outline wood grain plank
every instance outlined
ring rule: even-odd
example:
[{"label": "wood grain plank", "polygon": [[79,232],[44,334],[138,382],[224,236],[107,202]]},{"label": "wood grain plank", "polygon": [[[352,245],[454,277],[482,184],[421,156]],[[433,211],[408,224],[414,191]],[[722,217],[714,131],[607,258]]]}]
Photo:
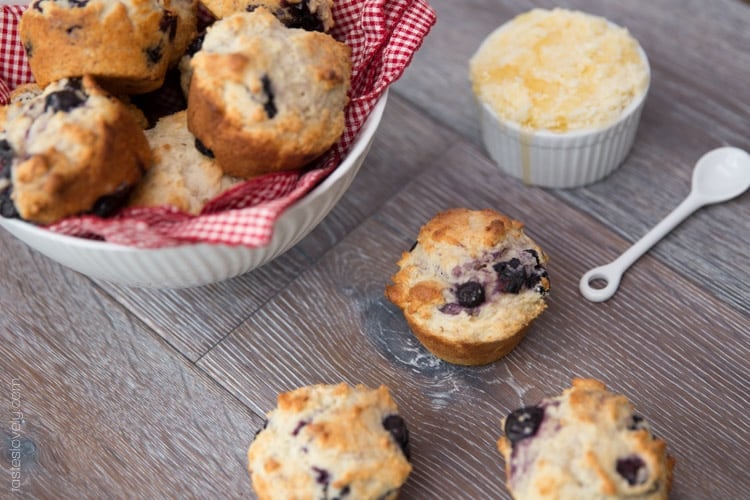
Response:
[{"label": "wood grain plank", "polygon": [[[0,291],[0,372],[3,386],[0,401],[0,463],[3,469],[0,497],[10,498],[14,486],[23,498],[218,498],[247,496],[251,486],[245,470],[245,451],[261,419],[220,388],[82,276],[65,269],[34,252],[3,232],[0,236],[0,248],[3,283]],[[12,469],[19,472],[18,485],[12,484]]]},{"label": "wood grain plank", "polygon": [[[549,192],[596,219],[632,244],[668,213],[687,195],[693,166],[705,152],[727,144],[750,150],[750,137],[747,133],[747,117],[750,113],[750,39],[750,9],[734,0],[703,1],[662,0],[648,3],[611,0],[573,0],[563,6],[601,15],[629,29],[640,41],[649,57],[652,68],[652,83],[634,148],[619,170],[602,181],[582,188]],[[445,0],[432,1],[440,19],[402,80],[395,84],[395,90],[439,122],[481,148],[475,103],[468,78],[468,61],[486,35],[513,16],[535,7],[552,7],[560,4],[546,1],[502,1],[478,0],[458,3]],[[693,281],[750,315],[750,291],[746,266],[737,264],[750,261],[750,234],[744,230],[750,217],[750,193],[731,202],[702,210],[652,252],[677,270],[686,270]],[[628,248],[623,244],[618,253]]]},{"label": "wood grain plank", "polygon": [[446,148],[452,134],[439,127],[433,126],[419,113],[406,105],[402,99],[394,96],[388,102],[382,123],[368,157],[348,191],[333,210],[315,230],[291,250],[268,265],[239,277],[217,284],[192,289],[176,290],[139,289],[122,287],[103,282],[99,283],[119,302],[129,309],[189,359],[197,359],[250,315],[269,301],[295,277],[327,251],[340,239],[376,210],[416,172],[428,166],[430,160]]},{"label": "wood grain plank", "polygon": [[[287,287],[276,300],[246,322],[199,361],[199,365],[257,413],[272,408],[278,392],[311,383],[346,381],[374,386],[383,383],[391,387],[412,432],[415,471],[403,490],[406,498],[509,498],[502,485],[502,461],[493,444],[500,435],[500,420],[511,410],[563,390],[574,376],[592,376],[606,381],[613,390],[626,393],[668,443],[678,462],[674,498],[741,498],[750,488],[744,465],[750,461],[746,388],[748,368],[747,315],[728,307],[652,256],[646,257],[625,277],[620,292],[609,303],[590,304],[576,291],[580,274],[603,257],[613,256],[624,242],[599,222],[565,205],[548,192],[494,176],[493,167],[474,147],[460,142],[332,251]],[[524,221],[529,232],[551,256],[552,292],[549,309],[534,323],[526,339],[507,358],[488,366],[468,368],[450,365],[434,358],[413,338],[401,314],[382,294],[401,252],[410,247],[421,224],[439,210],[455,206],[492,207]]]}]

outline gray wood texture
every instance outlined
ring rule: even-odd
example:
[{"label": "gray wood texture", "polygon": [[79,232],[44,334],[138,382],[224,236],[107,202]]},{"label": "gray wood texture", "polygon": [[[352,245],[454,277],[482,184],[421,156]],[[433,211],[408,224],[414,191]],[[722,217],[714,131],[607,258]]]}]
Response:
[{"label": "gray wood texture", "polygon": [[0,498],[13,498],[12,451],[21,450],[18,491],[26,498],[167,498],[173,496],[201,498],[244,497],[250,486],[245,469],[246,441],[264,421],[141,324],[137,318],[84,278],[24,248],[22,244],[3,234],[0,240],[0,253],[13,261],[0,290],[0,370],[3,385],[0,432],[3,470]]},{"label": "gray wood texture", "polygon": [[[750,6],[741,0],[572,0],[559,3],[523,0],[431,0],[439,20],[402,79],[395,84],[371,152],[349,191],[319,227],[289,252],[264,267],[226,282],[188,290],[136,290],[86,278],[54,263],[0,231],[0,377],[4,385],[0,398],[0,498],[11,494],[10,445],[17,437],[22,451],[20,495],[29,498],[253,498],[245,467],[245,451],[280,392],[311,383],[343,381],[390,387],[411,430],[414,471],[401,493],[403,499],[506,499],[502,459],[495,446],[502,419],[510,410],[560,392],[576,376],[596,377],[630,397],[677,457],[673,499],[748,499],[750,445],[750,194],[698,212],[630,268],[613,300],[592,304],[578,294],[578,279],[589,268],[611,261],[687,196],[693,163],[707,150],[727,144],[750,150]],[[548,190],[526,186],[497,172],[482,148],[467,72],[468,59],[491,29],[526,9],[561,5],[602,15],[629,29],[643,44],[652,65],[652,84],[634,148],[620,169],[602,182],[578,189]],[[410,247],[420,226],[439,210],[455,206],[494,208],[524,222],[530,235],[549,253],[552,288],[548,309],[533,325],[524,341],[507,358],[483,367],[457,367],[434,358],[412,336],[399,310],[383,294],[401,252]],[[23,421],[14,420],[16,401],[20,402]]]}]

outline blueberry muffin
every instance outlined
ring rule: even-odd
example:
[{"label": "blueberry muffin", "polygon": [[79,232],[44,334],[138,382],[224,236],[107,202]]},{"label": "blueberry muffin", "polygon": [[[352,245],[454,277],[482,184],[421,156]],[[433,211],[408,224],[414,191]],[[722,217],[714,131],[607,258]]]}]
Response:
[{"label": "blueberry muffin", "polygon": [[360,385],[353,387],[343,383],[336,385],[315,385],[304,387],[279,395],[277,408],[267,414],[266,426],[257,434],[248,451],[248,465],[253,487],[259,499],[286,498],[318,500],[322,498],[395,499],[411,470],[409,459],[409,432],[387,388],[370,389]]},{"label": "blueberry muffin", "polygon": [[[114,94],[132,94],[148,92],[161,86],[170,63],[176,63],[195,32],[195,17],[190,18],[191,8],[187,0],[172,0],[165,2],[157,0],[37,0],[23,13],[18,32],[24,45],[35,81],[42,87],[62,78],[93,75],[106,90]],[[176,41],[184,45],[181,49],[176,46]],[[173,3],[174,10],[164,7]]]},{"label": "blueberry muffin", "polygon": [[549,291],[549,278],[546,270],[547,256],[537,244],[524,233],[523,224],[489,209],[479,211],[457,208],[439,213],[422,227],[412,249],[404,253],[398,263],[400,269],[392,278],[393,283],[386,287],[386,297],[402,310],[413,333],[428,350],[445,361],[463,365],[479,365],[495,361],[510,352],[522,339],[528,326],[546,307],[545,298]]},{"label": "blueberry muffin", "polygon": [[200,50],[194,55],[191,62],[192,74],[188,99],[188,125],[190,130],[214,154],[219,165],[227,174],[247,178],[270,172],[297,169],[313,161],[332,146],[344,131],[344,114],[350,82],[351,64],[349,47],[324,33],[287,28],[264,7],[250,12],[238,13],[218,21],[208,28]]},{"label": "blueberry muffin", "polygon": [[223,18],[235,13],[245,11],[252,11],[259,7],[265,7],[288,27],[327,32],[333,27],[334,23],[332,14],[333,0],[204,0],[204,6],[217,18]]},{"label": "blueberry muffin", "polygon": [[557,397],[542,400],[539,404],[514,411],[504,420],[504,436],[499,439],[498,447],[504,458],[508,489],[516,500],[537,499],[667,499],[671,488],[674,459],[667,454],[665,442],[654,437],[647,423],[625,396],[609,392],[603,383],[590,379],[574,379],[571,387]]},{"label": "blueberry muffin", "polygon": [[0,213],[7,217],[19,216],[23,219],[42,224],[49,224],[65,217],[89,212],[103,216],[109,215],[122,205],[151,162],[151,152],[143,131],[122,102],[106,93],[89,77],[60,80],[47,86],[42,94],[29,100],[12,104],[8,109],[5,136],[0,143],[3,182],[0,194]]},{"label": "blueberry muffin", "polygon": [[171,205],[187,213],[198,214],[207,202],[241,181],[239,178],[224,175],[210,154],[187,129],[186,111],[181,111],[174,114],[161,118],[154,127],[144,131],[154,156],[154,162],[134,191],[128,203],[129,206],[152,206]]}]

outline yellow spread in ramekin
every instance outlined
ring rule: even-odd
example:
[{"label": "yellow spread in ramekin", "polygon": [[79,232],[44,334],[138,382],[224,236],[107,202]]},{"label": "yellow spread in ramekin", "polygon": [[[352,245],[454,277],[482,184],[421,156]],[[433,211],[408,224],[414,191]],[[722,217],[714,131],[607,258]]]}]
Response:
[{"label": "yellow spread in ramekin", "polygon": [[478,99],[491,107],[500,118],[516,123],[526,129],[562,132],[603,127],[615,121],[629,105],[646,91],[650,76],[647,60],[637,41],[623,28],[614,25],[603,18],[579,12],[562,9],[547,10],[535,9],[515,18],[490,35],[470,61],[470,75],[474,92]]}]

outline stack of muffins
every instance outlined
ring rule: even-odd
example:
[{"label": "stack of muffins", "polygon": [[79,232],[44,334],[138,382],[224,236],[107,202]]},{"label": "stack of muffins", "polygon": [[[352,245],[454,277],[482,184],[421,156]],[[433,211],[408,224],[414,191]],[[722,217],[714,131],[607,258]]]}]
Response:
[{"label": "stack of muffins", "polygon": [[[214,16],[206,29],[199,31],[197,0],[37,0],[25,11],[18,28],[37,86],[15,91],[0,129],[0,214],[44,225],[87,212],[107,217],[125,205],[136,206],[172,205],[186,212],[197,214],[208,201],[242,180],[272,172],[302,168],[326,152],[342,134],[351,72],[350,49],[326,33],[332,26],[332,0],[241,3],[215,2],[206,6]],[[171,79],[168,75],[182,71],[185,84],[185,108],[161,118],[150,129],[145,111],[136,105],[143,95],[158,93]]]}]

